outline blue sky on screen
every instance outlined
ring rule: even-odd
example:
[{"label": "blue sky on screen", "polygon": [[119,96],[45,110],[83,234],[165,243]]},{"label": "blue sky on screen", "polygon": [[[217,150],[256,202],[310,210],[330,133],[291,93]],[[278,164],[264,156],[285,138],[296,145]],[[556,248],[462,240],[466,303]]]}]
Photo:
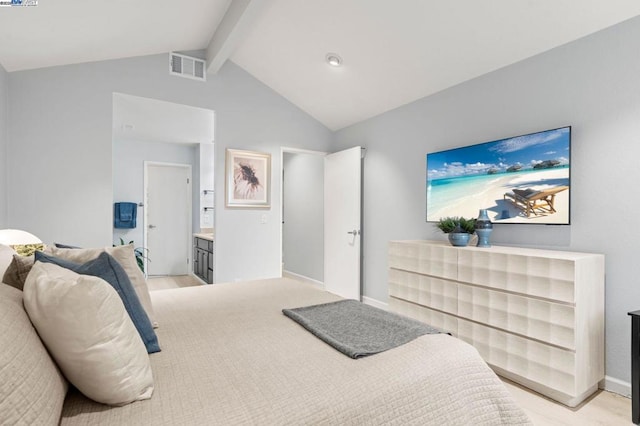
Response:
[{"label": "blue sky on screen", "polygon": [[500,140],[434,153],[427,154],[427,171],[429,180],[436,179],[485,174],[491,169],[503,172],[508,168],[515,165],[522,166],[522,170],[531,169],[533,165],[546,160],[557,160],[562,165],[569,165],[570,127],[566,127]]}]

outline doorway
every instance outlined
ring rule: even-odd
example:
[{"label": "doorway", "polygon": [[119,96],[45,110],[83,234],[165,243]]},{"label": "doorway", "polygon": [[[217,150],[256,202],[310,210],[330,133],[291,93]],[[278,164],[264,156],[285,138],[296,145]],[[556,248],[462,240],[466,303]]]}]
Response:
[{"label": "doorway", "polygon": [[153,259],[145,259],[147,263],[146,268],[149,276],[165,276],[186,275],[190,273],[191,257],[191,243],[190,232],[192,228],[192,172],[191,165],[144,161],[145,225],[143,232],[144,245],[149,253],[153,253]]},{"label": "doorway", "polygon": [[[130,242],[146,253],[151,262],[145,262],[144,272],[148,275],[150,266],[153,275],[168,273],[168,268],[159,268],[164,255],[152,252],[162,248],[148,249],[146,233],[148,222],[146,209],[145,162],[191,165],[191,213],[190,228],[183,231],[189,245],[188,256],[192,257],[193,233],[207,233],[213,236],[215,226],[214,169],[214,133],[215,118],[214,111],[206,109],[119,93],[113,93],[112,152],[113,202],[135,202],[138,206],[138,220],[136,229],[113,229],[113,244],[126,244]],[[185,273],[201,284],[192,272],[192,258]]]},{"label": "doorway", "polygon": [[282,269],[283,275],[310,282],[319,286],[323,286],[324,276],[324,221],[323,212],[324,206],[324,160],[325,152],[312,151],[283,147],[281,151],[282,177]]},{"label": "doorway", "polygon": [[343,297],[360,300],[362,293],[362,177],[364,150],[358,146],[331,154],[288,148],[281,148],[282,228],[282,276],[309,282]]}]

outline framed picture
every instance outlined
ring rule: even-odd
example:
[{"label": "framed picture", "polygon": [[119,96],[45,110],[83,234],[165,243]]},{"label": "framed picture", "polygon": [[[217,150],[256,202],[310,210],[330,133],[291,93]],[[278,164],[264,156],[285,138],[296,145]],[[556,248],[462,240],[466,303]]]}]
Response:
[{"label": "framed picture", "polygon": [[226,207],[231,208],[270,208],[270,180],[271,154],[231,149],[226,149]]}]

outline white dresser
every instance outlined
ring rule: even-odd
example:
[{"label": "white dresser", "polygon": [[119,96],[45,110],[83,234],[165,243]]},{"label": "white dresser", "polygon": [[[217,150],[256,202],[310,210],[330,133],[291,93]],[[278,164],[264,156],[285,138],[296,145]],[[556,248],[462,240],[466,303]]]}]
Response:
[{"label": "white dresser", "polygon": [[604,380],[604,255],[596,254],[494,246],[490,248],[454,247],[445,242],[433,241],[391,241],[389,248],[389,310],[420,320],[449,332],[474,346],[486,361],[497,373],[573,408],[597,389],[599,381]]}]

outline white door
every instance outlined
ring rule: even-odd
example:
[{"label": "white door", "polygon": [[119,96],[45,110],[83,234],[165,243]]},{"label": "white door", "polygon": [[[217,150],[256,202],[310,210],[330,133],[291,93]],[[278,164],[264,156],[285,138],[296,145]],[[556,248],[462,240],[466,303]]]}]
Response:
[{"label": "white door", "polygon": [[324,218],[325,222],[324,233],[325,246],[324,253],[325,264],[324,269],[325,290],[346,298],[360,300],[361,294],[361,178],[362,151],[360,147],[355,147],[325,156],[324,195]]},{"label": "white door", "polygon": [[146,215],[145,228],[145,245],[148,249],[147,255],[149,259],[147,266],[148,275],[154,276],[163,275],[185,275],[189,273],[189,261],[191,249],[191,165],[186,165],[155,163],[145,162],[146,177],[145,182],[146,192],[145,211]]}]

